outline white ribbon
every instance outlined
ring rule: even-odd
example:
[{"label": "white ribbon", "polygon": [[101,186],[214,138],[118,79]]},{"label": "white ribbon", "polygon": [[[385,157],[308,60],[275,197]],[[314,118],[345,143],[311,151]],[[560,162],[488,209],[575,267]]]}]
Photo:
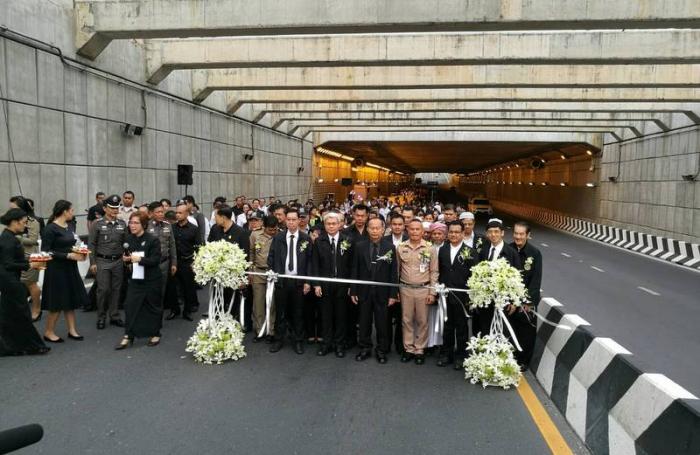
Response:
[{"label": "white ribbon", "polygon": [[503,325],[505,325],[511,337],[514,344],[518,351],[522,351],[522,347],[520,345],[512,327],[506,316],[501,308],[497,308],[494,314],[491,325],[490,332],[491,336],[497,333],[503,334]]},{"label": "white ribbon", "polygon": [[237,291],[240,292],[241,297],[240,301],[239,316],[239,322],[243,327],[244,325],[245,305],[245,293],[242,291]]},{"label": "white ribbon", "polygon": [[255,272],[249,272],[249,274],[266,276],[267,280],[266,295],[266,299],[265,320],[258,334],[258,337],[271,334],[272,328],[270,322],[271,314],[271,310],[273,302],[275,284],[277,281],[279,275],[270,270],[265,273]]},{"label": "white ribbon", "polygon": [[439,283],[434,287],[438,297],[437,304],[437,313],[434,326],[434,332],[439,334],[441,338],[444,330],[444,325],[447,320],[447,303],[446,299],[449,291],[443,283]]}]

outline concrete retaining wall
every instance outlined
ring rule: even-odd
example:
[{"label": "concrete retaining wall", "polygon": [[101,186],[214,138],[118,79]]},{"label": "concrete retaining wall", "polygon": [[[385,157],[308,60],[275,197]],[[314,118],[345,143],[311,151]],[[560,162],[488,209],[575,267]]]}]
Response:
[{"label": "concrete retaining wall", "polygon": [[549,396],[593,454],[663,454],[688,455],[700,453],[700,401],[690,393],[663,375],[642,371],[631,353],[611,339],[595,336],[589,324],[578,315],[567,314],[560,302],[544,297],[539,306],[540,313],[559,327],[538,320],[537,339],[530,368]]}]

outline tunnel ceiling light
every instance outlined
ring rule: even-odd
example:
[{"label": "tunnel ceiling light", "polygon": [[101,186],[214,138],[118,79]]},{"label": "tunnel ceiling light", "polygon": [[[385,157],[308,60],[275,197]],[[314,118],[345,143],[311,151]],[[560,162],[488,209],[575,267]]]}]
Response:
[{"label": "tunnel ceiling light", "polygon": [[522,185],[522,181],[520,181],[519,180],[518,185]]},{"label": "tunnel ceiling light", "polygon": [[358,168],[356,167],[351,167],[351,171],[356,172],[358,171]]},{"label": "tunnel ceiling light", "polygon": [[567,183],[563,182],[562,183],[561,181],[560,186],[565,187],[567,186]]},{"label": "tunnel ceiling light", "polygon": [[334,183],[338,183],[339,181],[338,177],[337,179],[336,177],[334,180]]},{"label": "tunnel ceiling light", "polygon": [[542,181],[541,186],[546,186],[549,184],[547,182],[543,182]]},{"label": "tunnel ceiling light", "polygon": [[594,153],[590,150],[586,150],[586,154],[590,156],[594,155],[592,154]]},{"label": "tunnel ceiling light", "polygon": [[567,158],[567,156],[563,154],[560,155],[560,156],[562,160],[566,160]]},{"label": "tunnel ceiling light", "polygon": [[316,181],[319,183],[323,183],[324,181],[324,179],[322,178],[320,178]]},{"label": "tunnel ceiling light", "polygon": [[586,183],[586,187],[587,187],[591,188],[596,186],[596,184],[591,182],[587,182],[589,183]]},{"label": "tunnel ceiling light", "polygon": [[532,186],[535,184],[533,182],[529,182],[528,185]]},{"label": "tunnel ceiling light", "polygon": [[518,168],[519,166],[518,162],[517,164],[516,162],[515,167]]}]

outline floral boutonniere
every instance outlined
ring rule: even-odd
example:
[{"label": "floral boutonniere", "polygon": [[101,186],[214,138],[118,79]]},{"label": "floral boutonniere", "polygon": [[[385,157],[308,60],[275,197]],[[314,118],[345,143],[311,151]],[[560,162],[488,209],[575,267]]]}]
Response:
[{"label": "floral boutonniere", "polygon": [[392,252],[391,250],[381,256],[377,257],[377,262],[381,261],[385,261],[389,264],[393,263],[392,262]]},{"label": "floral boutonniere", "polygon": [[431,250],[429,246],[422,251],[420,253],[420,257],[421,261],[423,264],[427,264],[430,262],[431,258]]},{"label": "floral boutonniere", "polygon": [[262,249],[262,244],[259,242],[255,242],[254,247],[256,253],[260,253]]},{"label": "floral boutonniere", "polygon": [[534,258],[532,257],[528,257],[525,262],[524,265],[524,270],[526,271],[530,271],[532,268],[532,266]]},{"label": "floral boutonniere", "polygon": [[477,251],[477,253],[480,253],[483,242],[483,240],[482,238],[478,238],[476,243],[475,247]]},{"label": "floral boutonniere", "polygon": [[351,245],[349,241],[346,239],[345,239],[341,241],[340,246],[340,254],[342,255],[349,249]]},{"label": "floral boutonniere", "polygon": [[299,252],[304,252],[308,246],[309,241],[303,241],[303,242],[299,244]]},{"label": "floral boutonniere", "polygon": [[471,260],[472,258],[471,250],[467,247],[462,250],[462,251],[459,255],[459,259],[463,262],[468,261],[466,260]]}]

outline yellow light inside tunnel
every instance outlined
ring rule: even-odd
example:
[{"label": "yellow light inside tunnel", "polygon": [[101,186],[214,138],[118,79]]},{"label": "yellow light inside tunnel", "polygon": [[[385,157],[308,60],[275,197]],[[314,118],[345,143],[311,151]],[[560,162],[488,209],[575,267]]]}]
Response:
[{"label": "yellow light inside tunnel", "polygon": [[560,156],[562,160],[566,160],[567,159],[566,155],[562,154]]},{"label": "yellow light inside tunnel", "polygon": [[560,186],[564,187],[568,185],[564,182],[562,182],[561,181]]},{"label": "yellow light inside tunnel", "polygon": [[586,150],[586,154],[590,156],[594,155],[592,154],[594,153],[590,150]]},{"label": "yellow light inside tunnel", "polygon": [[322,178],[320,178],[316,181],[319,183],[323,183],[324,181],[324,179]]},{"label": "yellow light inside tunnel", "polygon": [[587,188],[588,187],[592,187],[591,188],[596,186],[595,183],[588,182],[590,183],[586,183]]}]

